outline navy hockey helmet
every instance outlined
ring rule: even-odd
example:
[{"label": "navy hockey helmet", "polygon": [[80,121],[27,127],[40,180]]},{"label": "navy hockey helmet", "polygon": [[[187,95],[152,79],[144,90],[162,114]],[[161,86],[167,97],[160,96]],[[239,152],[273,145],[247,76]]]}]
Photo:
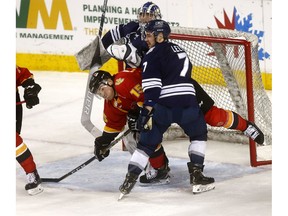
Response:
[{"label": "navy hockey helmet", "polygon": [[153,15],[154,17],[154,19],[161,19],[162,17],[160,10],[160,9],[157,5],[152,2],[146,2],[146,3],[142,5],[139,9],[138,13],[139,15],[147,13]]},{"label": "navy hockey helmet", "polygon": [[169,36],[170,32],[171,34],[171,29],[169,25],[166,21],[158,19],[157,20],[153,20],[148,22],[148,23],[145,27],[145,31],[153,33],[156,38],[159,33],[163,33],[163,36],[165,40],[167,40]]},{"label": "navy hockey helmet", "polygon": [[97,92],[101,84],[107,85],[111,86],[108,83],[108,79],[113,79],[112,75],[108,72],[101,70],[97,70],[97,71],[93,73],[89,83],[89,89],[91,93],[97,94]]}]

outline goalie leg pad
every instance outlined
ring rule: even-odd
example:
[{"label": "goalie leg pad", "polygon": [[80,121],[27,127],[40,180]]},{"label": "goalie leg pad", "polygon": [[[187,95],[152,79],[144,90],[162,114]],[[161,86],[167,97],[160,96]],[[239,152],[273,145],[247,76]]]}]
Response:
[{"label": "goalie leg pad", "polygon": [[132,155],[136,149],[137,147],[137,143],[139,139],[139,134],[141,133],[137,132],[132,132],[130,133],[123,138],[123,141],[126,148],[129,152]]}]

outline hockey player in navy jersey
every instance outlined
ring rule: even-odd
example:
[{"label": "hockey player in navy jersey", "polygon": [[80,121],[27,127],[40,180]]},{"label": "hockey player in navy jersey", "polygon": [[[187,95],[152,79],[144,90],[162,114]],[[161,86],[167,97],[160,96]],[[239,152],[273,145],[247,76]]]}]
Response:
[{"label": "hockey player in navy jersey", "polygon": [[[125,61],[127,67],[141,67],[141,63],[144,56],[148,50],[148,46],[144,40],[144,26],[148,21],[162,18],[162,15],[158,6],[154,3],[149,1],[145,3],[139,8],[138,19],[137,21],[132,21],[126,24],[122,24],[108,31],[102,38],[102,43],[111,56],[119,60]],[[195,80],[191,79],[196,91],[197,100],[204,115],[206,123],[215,127],[223,127],[229,129],[239,130],[259,144],[263,144],[264,140],[264,136],[261,130],[253,123],[248,121],[236,113],[230,110],[226,110],[216,107],[213,100]],[[168,161],[167,159],[164,165],[157,161],[157,157],[163,158],[164,152],[158,151],[157,155],[153,155],[154,161],[157,165],[156,170],[150,170],[144,175],[140,177],[140,182],[145,183],[149,183],[158,182],[162,177],[166,178],[169,171]],[[137,117],[131,116],[130,121],[136,121]]]},{"label": "hockey player in navy jersey", "polygon": [[148,45],[149,49],[143,60],[142,73],[142,86],[144,93],[144,104],[137,122],[137,127],[141,132],[140,139],[137,145],[137,148],[133,154],[128,166],[128,172],[123,183],[119,188],[121,193],[120,198],[125,194],[129,194],[136,182],[140,174],[148,163],[149,156],[153,154],[158,144],[162,142],[164,133],[172,123],[177,123],[189,137],[190,144],[188,149],[188,153],[190,161],[187,164],[193,193],[199,193],[215,189],[214,178],[204,176],[203,172],[207,137],[207,128],[203,113],[200,109],[196,98],[196,94],[194,86],[191,81],[191,77],[192,65],[185,51],[177,45],[168,41],[168,37],[171,31],[168,23],[163,20],[152,20],[145,27],[146,41]]}]

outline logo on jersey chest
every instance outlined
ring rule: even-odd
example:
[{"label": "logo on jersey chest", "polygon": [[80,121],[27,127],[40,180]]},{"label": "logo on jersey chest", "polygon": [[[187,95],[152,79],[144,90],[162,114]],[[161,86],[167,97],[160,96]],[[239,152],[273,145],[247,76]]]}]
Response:
[{"label": "logo on jersey chest", "polygon": [[121,110],[122,106],[122,102],[119,98],[119,97],[116,99],[114,99],[113,104],[114,107],[116,108],[120,108]]},{"label": "logo on jersey chest", "polygon": [[115,80],[115,84],[116,86],[119,85],[124,82],[124,78],[119,78]]}]

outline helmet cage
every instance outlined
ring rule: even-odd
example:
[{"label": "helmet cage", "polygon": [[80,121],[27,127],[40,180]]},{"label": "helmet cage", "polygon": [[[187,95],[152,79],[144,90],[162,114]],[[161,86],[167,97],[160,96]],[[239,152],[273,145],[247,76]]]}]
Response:
[{"label": "helmet cage", "polygon": [[138,9],[138,16],[141,16],[141,14],[149,14],[153,16],[155,20],[156,19],[161,19],[162,17],[160,9],[157,5],[152,2],[146,2],[143,6]]}]

